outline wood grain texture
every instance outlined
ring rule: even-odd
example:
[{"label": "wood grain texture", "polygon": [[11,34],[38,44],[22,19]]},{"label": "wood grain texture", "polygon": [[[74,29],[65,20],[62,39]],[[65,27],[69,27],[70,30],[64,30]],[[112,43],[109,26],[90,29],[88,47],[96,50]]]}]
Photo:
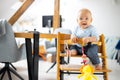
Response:
[{"label": "wood grain texture", "polygon": [[57,28],[59,27],[60,23],[60,15],[59,17],[60,13],[59,15],[60,11],[60,0],[55,0],[54,3],[54,10],[53,23],[53,31]]}]

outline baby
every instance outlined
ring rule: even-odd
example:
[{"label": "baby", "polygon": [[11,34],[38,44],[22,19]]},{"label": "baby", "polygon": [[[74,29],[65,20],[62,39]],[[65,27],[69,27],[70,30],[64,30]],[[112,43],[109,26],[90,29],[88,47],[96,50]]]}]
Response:
[{"label": "baby", "polygon": [[[79,39],[77,38],[83,38],[83,41],[86,45],[84,47],[85,52],[86,56],[90,59],[93,65],[95,65],[96,70],[97,69],[101,69],[100,62],[98,55],[98,46],[94,44],[89,44],[90,42],[94,42],[98,41],[99,37],[99,36],[94,26],[91,25],[92,19],[92,15],[90,10],[83,8],[85,9],[81,9],[78,14],[77,20],[78,26],[76,27],[75,28],[73,31],[71,38],[72,41],[75,42]],[[76,45],[72,45],[70,48],[72,56],[73,55],[82,55],[82,48],[81,48],[82,46],[78,44],[74,44]]]}]

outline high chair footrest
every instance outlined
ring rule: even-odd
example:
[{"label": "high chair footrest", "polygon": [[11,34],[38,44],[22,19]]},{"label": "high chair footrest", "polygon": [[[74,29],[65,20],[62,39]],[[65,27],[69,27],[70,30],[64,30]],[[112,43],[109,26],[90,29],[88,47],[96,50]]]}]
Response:
[{"label": "high chair footrest", "polygon": [[[80,68],[82,65],[69,64],[67,65],[61,65],[60,68],[61,70],[66,71],[80,71]],[[111,72],[111,70],[107,69],[103,69],[105,68],[99,70],[95,70],[95,72]]]}]

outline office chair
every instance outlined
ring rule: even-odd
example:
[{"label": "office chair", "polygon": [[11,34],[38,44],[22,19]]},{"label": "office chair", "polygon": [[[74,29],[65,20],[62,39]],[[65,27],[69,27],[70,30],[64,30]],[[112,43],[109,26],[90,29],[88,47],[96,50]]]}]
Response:
[{"label": "office chair", "polygon": [[[46,53],[56,54],[56,45],[57,47],[56,43],[57,45],[57,39],[52,39],[51,44],[50,42],[46,42],[46,48],[47,46],[46,51]],[[56,30],[55,28],[54,34],[57,34],[59,32],[66,34],[72,34],[72,31],[70,29],[58,28]],[[48,72],[55,66],[56,62],[56,60],[46,72],[47,73]],[[64,63],[66,63],[65,61]]]},{"label": "office chair", "polygon": [[25,49],[25,45],[20,46],[20,48],[17,47],[19,46],[17,46],[15,38],[14,33],[10,24],[5,20],[0,20],[0,62],[5,64],[4,66],[0,71],[0,76],[1,74],[0,80],[2,80],[6,72],[7,72],[9,80],[12,80],[11,73],[11,72],[19,78],[21,79],[19,80],[25,80],[16,72],[16,68],[14,66],[11,68],[12,63],[19,61],[21,58],[23,53],[21,53],[26,51],[24,51]]}]

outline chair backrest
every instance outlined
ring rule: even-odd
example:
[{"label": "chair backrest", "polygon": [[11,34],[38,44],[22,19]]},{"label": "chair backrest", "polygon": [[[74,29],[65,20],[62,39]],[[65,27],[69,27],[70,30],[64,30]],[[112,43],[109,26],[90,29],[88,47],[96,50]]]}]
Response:
[{"label": "chair backrest", "polygon": [[0,37],[0,62],[15,62],[19,60],[21,55],[23,54],[20,54],[16,41],[14,35],[14,33],[10,24],[5,20],[1,20],[0,22],[0,24],[1,22],[0,27],[3,27],[3,24],[5,29],[5,34],[1,36]]}]

